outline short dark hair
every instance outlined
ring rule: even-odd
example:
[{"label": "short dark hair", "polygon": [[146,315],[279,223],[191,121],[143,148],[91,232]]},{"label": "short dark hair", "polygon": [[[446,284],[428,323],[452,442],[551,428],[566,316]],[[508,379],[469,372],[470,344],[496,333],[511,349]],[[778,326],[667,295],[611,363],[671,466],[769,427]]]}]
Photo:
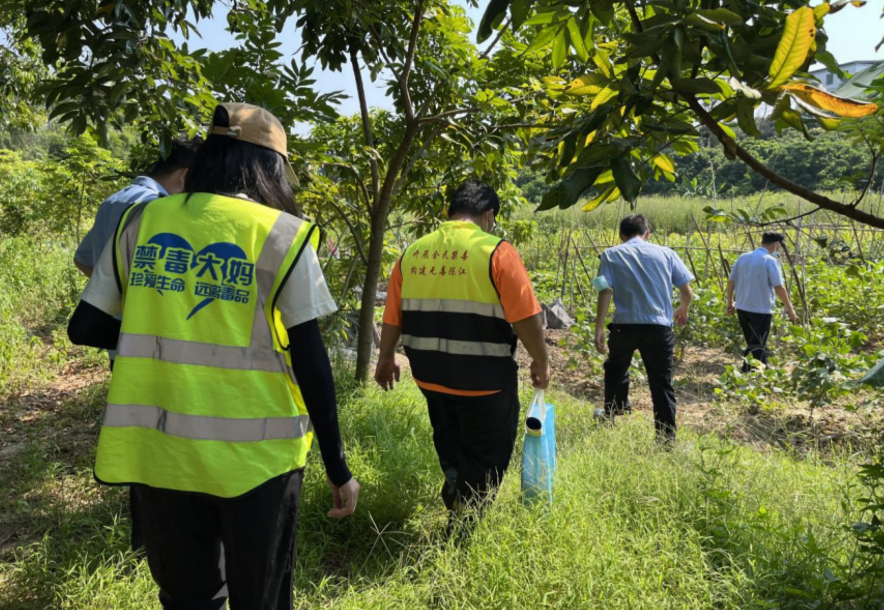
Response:
[{"label": "short dark hair", "polygon": [[625,237],[630,238],[643,235],[649,231],[649,224],[646,218],[640,214],[632,214],[625,217],[620,221],[619,230],[621,235]]},{"label": "short dark hair", "polygon": [[762,238],[762,244],[784,243],[785,239],[785,235],[781,233],[775,232],[764,232]]},{"label": "short dark hair", "polygon": [[456,214],[465,213],[473,217],[477,217],[490,210],[494,210],[495,216],[500,210],[500,201],[498,195],[492,187],[484,183],[473,181],[464,181],[453,194],[450,200],[448,213],[450,217]]},{"label": "short dark hair", "polygon": [[156,177],[166,176],[178,170],[189,168],[197,152],[203,141],[201,137],[197,136],[191,139],[182,136],[173,142],[169,156],[165,158],[161,157],[151,168],[149,174]]}]

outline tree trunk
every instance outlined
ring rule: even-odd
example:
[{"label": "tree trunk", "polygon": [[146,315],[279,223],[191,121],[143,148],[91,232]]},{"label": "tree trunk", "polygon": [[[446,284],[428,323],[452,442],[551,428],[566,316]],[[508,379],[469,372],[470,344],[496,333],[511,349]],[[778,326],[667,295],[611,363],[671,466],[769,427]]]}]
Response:
[{"label": "tree trunk", "polygon": [[357,351],[356,378],[363,383],[369,379],[373,346],[372,330],[374,323],[374,316],[377,291],[383,260],[383,251],[386,223],[389,207],[388,202],[381,201],[380,209],[372,219],[369,241],[368,261],[362,295],[357,340]]}]

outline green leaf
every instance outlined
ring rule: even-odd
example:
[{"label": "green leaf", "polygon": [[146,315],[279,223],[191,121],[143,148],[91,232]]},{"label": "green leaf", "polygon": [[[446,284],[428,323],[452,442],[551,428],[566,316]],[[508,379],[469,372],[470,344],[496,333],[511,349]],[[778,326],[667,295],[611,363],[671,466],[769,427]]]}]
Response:
[{"label": "green leaf", "polygon": [[590,212],[597,208],[601,204],[616,198],[620,194],[619,189],[614,185],[612,185],[600,192],[598,196],[587,202],[582,207],[582,211],[586,212]]},{"label": "green leaf", "polygon": [[736,112],[738,123],[742,131],[748,135],[757,138],[762,136],[756,125],[754,115],[755,104],[750,99],[746,98],[742,98],[737,103]]},{"label": "green leaf", "polygon": [[560,24],[553,24],[539,31],[535,36],[524,52],[524,54],[530,54],[534,52],[545,48],[551,44],[560,30],[561,28]]},{"label": "green leaf", "polygon": [[591,4],[590,9],[593,15],[606,26],[610,25],[615,13],[613,0],[594,0]]},{"label": "green leaf", "polygon": [[770,118],[773,121],[777,121],[782,115],[785,110],[791,108],[790,96],[785,94],[780,94],[775,104],[771,113]]},{"label": "green leaf", "polygon": [[816,33],[814,13],[812,8],[805,6],[796,10],[786,18],[784,31],[779,43],[769,70],[770,82],[767,88],[774,89],[786,83],[793,74],[802,67],[813,44]]},{"label": "green leaf", "polygon": [[728,84],[736,91],[741,92],[747,99],[756,100],[761,99],[761,92],[742,83],[741,81],[734,77],[730,77],[728,80]]},{"label": "green leaf", "polygon": [[614,70],[608,54],[603,50],[599,48],[595,48],[593,56],[593,61],[603,75],[609,79],[614,78]]},{"label": "green leaf", "polygon": [[743,18],[733,11],[723,8],[716,8],[718,9],[704,10],[698,10],[694,13],[711,21],[729,26],[735,26],[743,24]]},{"label": "green leaf", "polygon": [[501,22],[509,5],[510,0],[491,0],[481,20],[477,34],[477,42],[482,43],[490,37],[493,31]]},{"label": "green leaf", "polygon": [[597,73],[592,73],[577,78],[567,85],[564,91],[565,95],[577,96],[596,95],[602,91],[610,81],[603,74]]},{"label": "green leaf", "polygon": [[843,121],[839,119],[824,117],[817,116],[816,118],[819,124],[824,130],[829,131],[834,131],[838,129]]},{"label": "green leaf", "polygon": [[802,116],[799,112],[790,108],[783,111],[781,116],[781,120],[794,129],[801,132],[807,140],[812,140],[803,121]]},{"label": "green leaf", "polygon": [[[535,25],[545,25],[553,23],[560,12],[552,8],[552,10],[539,10],[538,12],[524,22],[524,25],[530,26]],[[540,8],[544,9],[545,7]]]},{"label": "green leaf", "polygon": [[726,27],[698,13],[693,13],[684,18],[684,23],[690,26],[707,32],[711,32],[715,33],[719,32]]},{"label": "green leaf", "polygon": [[512,0],[510,7],[513,30],[516,31],[524,24],[532,6],[533,6],[535,0]]},{"label": "green leaf", "polygon": [[574,17],[568,18],[567,25],[568,35],[571,45],[574,49],[580,61],[585,62],[589,60],[589,55],[583,41],[583,37],[579,25]]},{"label": "green leaf", "polygon": [[720,88],[713,80],[705,78],[698,78],[696,79],[682,79],[678,80],[675,87],[678,91],[695,94],[717,94],[721,92]]},{"label": "green leaf", "polygon": [[625,200],[631,204],[635,202],[641,189],[641,181],[635,173],[630,162],[625,157],[615,157],[611,159],[610,166],[616,184]]},{"label": "green leaf", "polygon": [[599,107],[618,95],[619,89],[616,83],[612,83],[601,90],[595,97],[592,102],[590,109],[594,111]]},{"label": "green leaf", "polygon": [[564,28],[560,30],[553,43],[552,54],[552,65],[555,70],[559,71],[564,63],[567,55],[567,46],[566,31]]},{"label": "green leaf", "polygon": [[596,179],[602,172],[602,168],[587,167],[577,169],[544,196],[537,211],[545,211],[557,207],[561,209],[567,209],[576,204],[579,199],[594,183]]}]

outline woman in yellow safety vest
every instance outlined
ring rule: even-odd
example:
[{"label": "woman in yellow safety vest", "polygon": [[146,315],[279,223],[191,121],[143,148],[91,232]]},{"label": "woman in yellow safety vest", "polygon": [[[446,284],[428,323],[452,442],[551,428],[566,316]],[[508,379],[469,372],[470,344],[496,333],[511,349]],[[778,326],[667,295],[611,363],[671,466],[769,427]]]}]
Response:
[{"label": "woman in yellow safety vest", "polygon": [[[268,111],[246,104],[221,104],[216,108],[209,134],[189,169],[184,193],[131,206],[121,219],[110,247],[106,247],[68,327],[72,343],[118,351],[96,456],[95,477],[105,485],[132,485],[141,505],[145,552],[164,608],[221,608],[228,598],[232,610],[285,609],[293,608],[293,568],[299,501],[307,455],[315,431],[335,503],[329,517],[342,517],[353,513],[360,487],[347,468],[339,432],[332,372],[316,319],[336,311],[317,258],[319,232],[313,224],[283,210],[294,210],[291,184],[297,181],[287,160],[286,131]],[[112,317],[122,311],[122,322]]]}]

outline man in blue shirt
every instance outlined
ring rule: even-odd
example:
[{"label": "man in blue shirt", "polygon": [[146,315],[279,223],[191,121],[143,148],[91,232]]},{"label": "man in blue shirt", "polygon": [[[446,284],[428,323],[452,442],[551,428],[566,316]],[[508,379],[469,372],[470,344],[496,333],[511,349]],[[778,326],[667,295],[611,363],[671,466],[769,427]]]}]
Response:
[{"label": "man in blue shirt", "polygon": [[[798,317],[792,305],[788,292],[784,286],[783,276],[777,257],[785,237],[782,233],[767,232],[762,235],[762,246],[752,252],[742,254],[733,266],[728,282],[726,297],[728,306],[728,316],[737,313],[740,325],[747,343],[747,349],[743,352],[746,358],[750,354],[759,362],[766,364],[768,353],[766,347],[770,332],[777,296],[785,304],[787,314],[792,321],[797,321]],[[747,373],[750,369],[749,360],[744,360],[743,371]],[[734,298],[736,292],[736,303]]]},{"label": "man in blue shirt", "polygon": [[[639,351],[646,370],[652,398],[657,440],[668,443],[674,441],[676,432],[676,399],[672,383],[675,344],[673,322],[682,325],[687,323],[693,293],[689,283],[694,279],[674,250],[649,243],[650,230],[646,218],[638,213],[623,218],[620,224],[620,245],[608,249],[602,254],[599,274],[609,286],[599,292],[595,344],[598,352],[609,355],[605,363],[605,414],[609,417],[631,410],[629,399],[629,369],[635,350]],[[615,307],[606,347],[604,324],[612,296]],[[673,287],[679,288],[680,306],[673,312],[672,297]]]},{"label": "man in blue shirt", "polygon": [[87,233],[75,252],[74,261],[76,267],[90,278],[103,249],[115,232],[120,219],[128,207],[134,204],[152,200],[181,192],[189,165],[196,152],[201,139],[179,140],[174,143],[168,158],[159,160],[151,169],[149,174],[136,177],[130,185],[113,194],[99,206],[93,226]]},{"label": "man in blue shirt", "polygon": [[[136,177],[130,185],[113,194],[99,206],[93,226],[85,236],[75,252],[74,261],[77,268],[88,277],[92,276],[93,270],[100,258],[102,252],[114,235],[119,221],[128,207],[135,204],[182,192],[184,187],[184,180],[191,162],[202,140],[197,138],[191,140],[180,139],[174,143],[168,158],[159,160],[152,168],[149,174]],[[143,539],[139,505],[136,496],[130,489],[130,508],[132,525],[131,542],[133,550],[138,550],[143,545]],[[113,370],[115,351],[109,352],[111,370]]]}]

